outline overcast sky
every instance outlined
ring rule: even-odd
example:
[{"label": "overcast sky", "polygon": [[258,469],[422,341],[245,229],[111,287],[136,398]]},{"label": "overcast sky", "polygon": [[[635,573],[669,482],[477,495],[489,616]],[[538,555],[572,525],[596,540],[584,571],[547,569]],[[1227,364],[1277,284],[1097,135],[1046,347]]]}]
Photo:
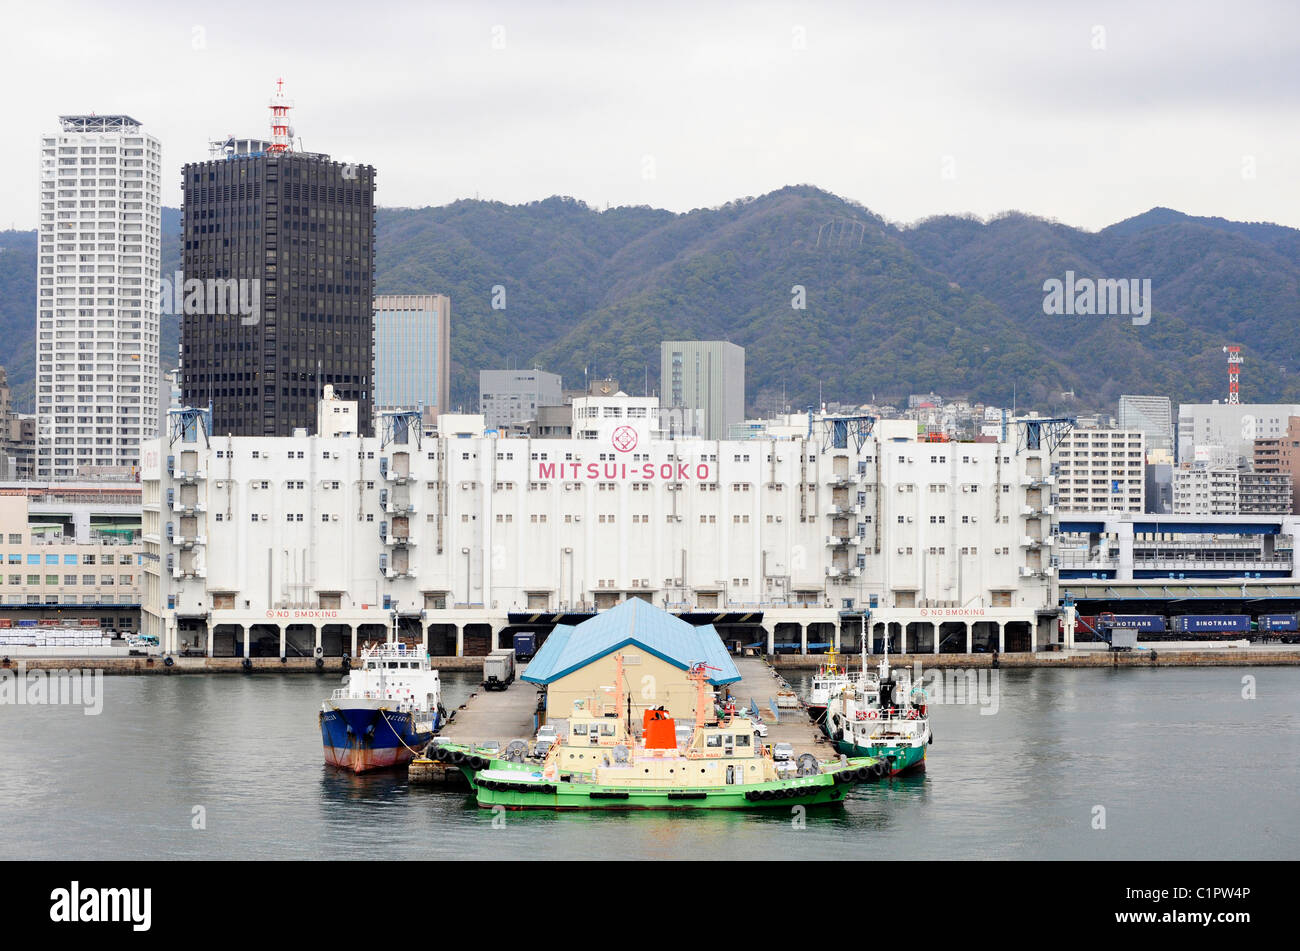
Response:
[{"label": "overcast sky", "polygon": [[682,212],[797,183],[815,184],[905,223],[938,213],[995,214],[1012,208],[1094,229],[1162,204],[1193,214],[1300,225],[1300,5],[1294,2],[1172,3],[925,2],[694,3],[582,2],[182,2],[9,3],[3,9],[0,62],[8,120],[0,156],[0,228],[36,226],[39,137],[56,130],[59,113],[130,113],[163,142],[164,204],[180,204],[180,164],[206,157],[208,140],[229,134],[267,136],[269,96],[283,76],[304,148],[377,166],[380,205],[436,206],[472,196],[517,203],[563,193],[597,206],[641,203]]}]

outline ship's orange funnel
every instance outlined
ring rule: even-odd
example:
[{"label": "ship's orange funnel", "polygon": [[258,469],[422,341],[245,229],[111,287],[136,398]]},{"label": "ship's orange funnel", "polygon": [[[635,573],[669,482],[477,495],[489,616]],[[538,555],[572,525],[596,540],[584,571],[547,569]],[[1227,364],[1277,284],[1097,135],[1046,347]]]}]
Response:
[{"label": "ship's orange funnel", "polygon": [[646,709],[643,714],[643,740],[645,749],[675,749],[677,744],[675,729],[675,721],[664,709]]}]

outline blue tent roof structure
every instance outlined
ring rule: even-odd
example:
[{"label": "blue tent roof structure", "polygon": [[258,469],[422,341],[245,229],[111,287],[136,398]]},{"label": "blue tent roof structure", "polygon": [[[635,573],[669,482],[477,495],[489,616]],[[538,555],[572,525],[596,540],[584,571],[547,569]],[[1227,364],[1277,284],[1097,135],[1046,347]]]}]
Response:
[{"label": "blue tent roof structure", "polygon": [[632,598],[577,625],[557,625],[529,663],[521,679],[530,683],[549,684],[625,646],[634,645],[683,670],[689,670],[694,664],[703,663],[716,670],[709,671],[709,682],[715,686],[737,682],[742,678],[712,625],[697,627],[639,598]]}]

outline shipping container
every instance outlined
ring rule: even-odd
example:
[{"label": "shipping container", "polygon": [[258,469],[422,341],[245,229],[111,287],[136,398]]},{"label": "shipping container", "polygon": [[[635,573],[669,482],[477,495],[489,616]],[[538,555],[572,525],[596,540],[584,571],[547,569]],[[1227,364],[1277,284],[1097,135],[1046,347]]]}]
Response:
[{"label": "shipping container", "polygon": [[1258,616],[1257,625],[1259,631],[1291,632],[1300,630],[1300,625],[1297,624],[1297,616],[1293,614],[1272,614]]},{"label": "shipping container", "polygon": [[1138,631],[1131,627],[1115,627],[1110,630],[1110,649],[1114,651],[1132,651],[1137,645]]},{"label": "shipping container", "polygon": [[1100,618],[1113,627],[1131,628],[1141,632],[1162,632],[1166,630],[1165,618],[1161,616],[1139,615],[1104,615]]},{"label": "shipping container", "polygon": [[523,633],[515,633],[513,636],[513,643],[516,657],[521,660],[528,660],[532,658],[536,651],[536,634],[529,632]]},{"label": "shipping container", "polygon": [[482,685],[486,690],[504,690],[513,682],[515,674],[515,653],[513,649],[498,649],[493,651],[484,659],[484,679]]},{"label": "shipping container", "polygon": [[1247,632],[1251,631],[1251,617],[1243,615],[1186,615],[1173,617],[1173,627],[1175,631],[1188,633]]},{"label": "shipping container", "polygon": [[1094,639],[1097,635],[1098,631],[1097,620],[1097,616],[1091,616],[1077,615],[1075,623],[1075,635],[1076,639]]}]

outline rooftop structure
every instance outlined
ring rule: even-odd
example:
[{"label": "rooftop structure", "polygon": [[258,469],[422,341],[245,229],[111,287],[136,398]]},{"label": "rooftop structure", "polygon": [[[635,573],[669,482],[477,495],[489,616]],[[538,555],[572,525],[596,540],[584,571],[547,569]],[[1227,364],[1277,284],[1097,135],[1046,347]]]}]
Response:
[{"label": "rooftop structure", "polygon": [[141,122],[127,115],[67,115],[59,117],[61,131],[71,132],[83,132],[87,133],[135,130],[143,127]]},{"label": "rooftop structure", "polygon": [[736,682],[742,678],[711,625],[695,626],[639,598],[631,598],[576,625],[558,625],[533,658],[521,679],[535,684],[550,684],[607,655],[626,647],[639,647],[685,672],[700,663],[708,665],[708,682],[716,686]]}]

